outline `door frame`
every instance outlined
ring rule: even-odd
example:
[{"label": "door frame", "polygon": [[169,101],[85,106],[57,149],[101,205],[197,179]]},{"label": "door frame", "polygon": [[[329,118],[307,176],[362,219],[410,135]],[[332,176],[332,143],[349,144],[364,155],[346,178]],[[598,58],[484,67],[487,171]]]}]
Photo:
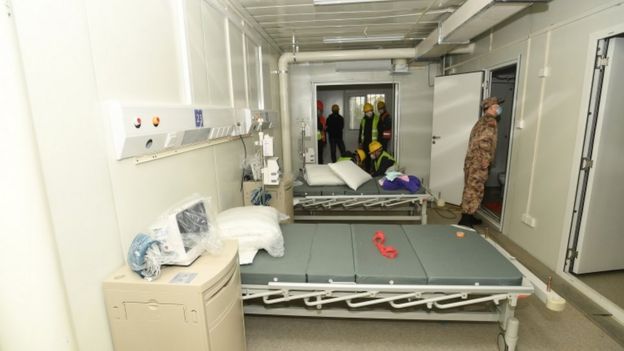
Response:
[{"label": "door frame", "polygon": [[[312,92],[313,100],[311,117],[312,122],[310,127],[315,127],[312,130],[315,137],[317,127],[316,112],[317,90],[319,86],[337,86],[344,85],[342,86],[357,85],[392,85],[394,94],[393,99],[393,107],[394,109],[392,129],[394,138],[393,137],[394,157],[400,165],[400,139],[398,136],[398,128],[400,121],[400,114],[401,116],[399,98],[400,82],[383,80],[383,81],[366,82],[354,81],[343,81],[321,82],[312,82]],[[314,150],[318,158],[318,144],[314,141]],[[344,108],[344,100],[343,102],[343,110]]]},{"label": "door frame", "polygon": [[510,130],[509,137],[509,145],[507,153],[507,162],[505,170],[506,176],[506,184],[504,188],[500,220],[497,221],[495,217],[491,215],[480,206],[477,212],[482,216],[502,233],[504,227],[505,211],[509,186],[507,186],[511,177],[511,160],[515,134],[516,124],[516,110],[518,98],[518,92],[521,63],[521,54],[517,58],[499,63],[490,67],[485,69],[485,76],[486,82],[484,82],[483,96],[489,96],[491,89],[491,75],[493,70],[495,70],[516,64],[516,77],[514,87],[513,108],[511,112]]},{"label": "door frame", "polygon": [[571,273],[566,270],[566,261],[568,253],[568,246],[572,229],[572,223],[578,183],[579,170],[581,166],[581,158],[583,154],[584,138],[586,131],[585,124],[586,126],[587,112],[590,107],[590,100],[592,88],[592,81],[594,73],[595,55],[597,46],[599,40],[619,35],[624,34],[624,24],[620,24],[589,34],[586,52],[587,52],[584,82],[577,124],[577,129],[576,144],[574,149],[572,169],[570,176],[566,209],[565,213],[560,245],[559,256],[556,268],[559,275],[580,291],[594,302],[611,314],[620,323],[624,324],[624,310],[609,300]]}]

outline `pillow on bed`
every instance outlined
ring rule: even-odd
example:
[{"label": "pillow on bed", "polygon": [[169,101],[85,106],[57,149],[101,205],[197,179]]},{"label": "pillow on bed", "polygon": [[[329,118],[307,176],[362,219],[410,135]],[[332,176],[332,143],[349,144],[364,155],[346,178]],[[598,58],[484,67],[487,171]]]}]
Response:
[{"label": "pillow on bed", "polygon": [[334,173],[341,179],[353,190],[357,190],[357,188],[371,179],[372,179],[372,176],[363,170],[353,162],[344,162],[330,163],[329,166]]},{"label": "pillow on bed", "polygon": [[328,165],[306,165],[305,170],[305,179],[309,186],[313,186],[334,185],[342,185],[346,183],[336,175]]},{"label": "pillow on bed", "polygon": [[239,260],[240,264],[250,264],[259,249],[265,249],[272,257],[280,257],[284,255],[284,242],[279,222],[282,219],[288,218],[272,207],[264,206],[246,206],[232,208],[218,213],[216,222],[219,230],[220,237],[224,239],[229,239],[238,240],[239,244]]}]

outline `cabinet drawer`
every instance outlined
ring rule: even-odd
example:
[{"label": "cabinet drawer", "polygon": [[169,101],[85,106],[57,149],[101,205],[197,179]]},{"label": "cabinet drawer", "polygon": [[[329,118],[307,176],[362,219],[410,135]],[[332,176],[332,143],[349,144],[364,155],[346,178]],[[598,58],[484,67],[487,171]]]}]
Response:
[{"label": "cabinet drawer", "polygon": [[220,319],[224,318],[226,311],[234,301],[240,301],[240,277],[238,265],[235,265],[231,271],[217,284],[215,284],[214,288],[209,290],[204,293],[204,304],[206,316],[206,321],[209,328],[212,328],[214,324],[218,323]]}]

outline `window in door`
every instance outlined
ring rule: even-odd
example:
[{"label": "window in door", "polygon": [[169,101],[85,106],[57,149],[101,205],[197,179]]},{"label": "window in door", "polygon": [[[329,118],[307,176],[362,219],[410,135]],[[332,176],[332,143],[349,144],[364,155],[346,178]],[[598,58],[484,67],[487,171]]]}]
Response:
[{"label": "window in door", "polygon": [[363,115],[364,104],[368,102],[374,106],[376,114],[378,112],[376,109],[377,102],[381,101],[385,101],[385,94],[381,93],[370,93],[365,95],[351,96],[349,99],[349,129],[359,129],[360,121]]},{"label": "window in door", "polygon": [[364,105],[366,101],[366,96],[351,96],[349,99],[349,129],[359,129],[360,118],[362,117],[362,113]]}]

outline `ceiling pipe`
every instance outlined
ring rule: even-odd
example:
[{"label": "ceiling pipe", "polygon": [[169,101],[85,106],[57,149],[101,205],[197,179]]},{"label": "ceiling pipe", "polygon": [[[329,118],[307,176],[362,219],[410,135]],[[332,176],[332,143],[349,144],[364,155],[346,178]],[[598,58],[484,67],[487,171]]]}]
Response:
[{"label": "ceiling pipe", "polygon": [[291,121],[289,107],[289,97],[288,66],[290,63],[301,62],[318,62],[327,61],[332,62],[339,61],[391,59],[410,59],[416,57],[416,48],[404,48],[402,49],[385,49],[363,50],[347,50],[331,51],[286,53],[282,54],[278,61],[278,66],[280,93],[280,107],[282,144],[284,171],[289,175],[292,171],[292,154],[291,131]]}]

